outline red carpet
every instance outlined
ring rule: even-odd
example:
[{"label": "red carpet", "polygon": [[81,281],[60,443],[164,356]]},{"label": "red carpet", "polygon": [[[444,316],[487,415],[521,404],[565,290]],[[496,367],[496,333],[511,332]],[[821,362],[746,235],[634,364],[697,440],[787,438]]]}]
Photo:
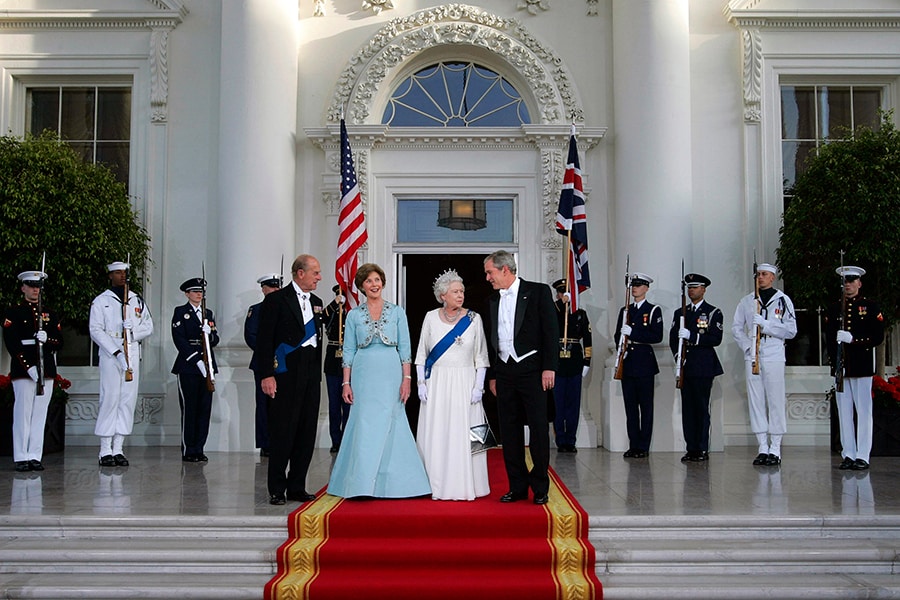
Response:
[{"label": "red carpet", "polygon": [[264,587],[266,600],[401,600],[405,599],[456,600],[473,598],[529,600],[589,600],[602,598],[602,588],[594,573],[594,550],[587,540],[588,517],[552,470],[549,504],[536,507],[531,501],[502,504],[498,498],[508,490],[501,450],[489,450],[488,461],[492,495],[469,502],[435,501],[429,498],[396,500],[344,500],[319,492],[317,500],[296,510],[288,518],[289,540],[278,549],[278,574]]}]

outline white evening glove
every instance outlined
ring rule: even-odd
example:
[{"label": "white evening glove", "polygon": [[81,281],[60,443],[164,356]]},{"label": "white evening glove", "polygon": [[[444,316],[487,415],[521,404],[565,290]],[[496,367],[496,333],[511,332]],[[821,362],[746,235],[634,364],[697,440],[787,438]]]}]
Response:
[{"label": "white evening glove", "polygon": [[422,365],[416,365],[417,381],[417,389],[419,398],[422,403],[427,403],[427,386],[425,376],[425,367]]},{"label": "white evening glove", "polygon": [[471,399],[471,404],[476,404],[482,401],[483,393],[484,393],[482,388],[476,388],[472,390]]}]

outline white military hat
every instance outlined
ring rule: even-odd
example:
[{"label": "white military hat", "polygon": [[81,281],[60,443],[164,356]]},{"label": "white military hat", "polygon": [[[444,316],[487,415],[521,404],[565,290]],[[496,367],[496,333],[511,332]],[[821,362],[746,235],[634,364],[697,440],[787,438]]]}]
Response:
[{"label": "white military hat", "polygon": [[835,270],[837,274],[847,279],[856,279],[866,274],[866,270],[860,267],[856,266],[842,266],[844,267],[839,267]]},{"label": "white military hat", "polygon": [[110,272],[122,270],[122,271],[130,269],[130,264],[120,261],[116,261],[107,265],[108,272]]},{"label": "white military hat", "polygon": [[757,272],[769,272],[773,274],[777,275],[777,267],[769,263],[762,263],[757,266]]},{"label": "white military hat", "polygon": [[281,278],[280,274],[276,273],[268,273],[263,275],[257,279],[257,283],[261,285],[265,285],[271,287],[281,287]]},{"label": "white military hat", "polygon": [[631,276],[630,286],[641,285],[645,285],[649,286],[654,281],[652,277],[644,273],[638,272],[633,272]]},{"label": "white military hat", "polygon": [[18,275],[19,280],[24,283],[40,283],[49,276],[44,272],[36,270],[31,270],[23,272]]}]

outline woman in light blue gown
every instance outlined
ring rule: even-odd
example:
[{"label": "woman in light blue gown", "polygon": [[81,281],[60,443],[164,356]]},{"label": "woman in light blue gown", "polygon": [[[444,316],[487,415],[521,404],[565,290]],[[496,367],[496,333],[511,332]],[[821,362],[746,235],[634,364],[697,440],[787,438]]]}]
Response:
[{"label": "woman in light blue gown", "polygon": [[348,312],[344,336],[342,396],[345,402],[353,405],[327,489],[327,493],[341,497],[409,498],[431,494],[431,488],[406,416],[405,404],[410,395],[411,379],[411,346],[406,314],[402,308],[381,298],[386,276],[379,266],[368,263],[360,267],[355,277],[355,285],[365,293],[366,302]]}]

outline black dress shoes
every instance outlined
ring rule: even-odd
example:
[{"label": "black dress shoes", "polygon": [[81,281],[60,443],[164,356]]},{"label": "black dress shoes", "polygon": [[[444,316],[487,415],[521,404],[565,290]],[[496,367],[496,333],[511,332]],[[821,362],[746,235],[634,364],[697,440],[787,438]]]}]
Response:
[{"label": "black dress shoes", "polygon": [[500,497],[500,502],[505,503],[510,503],[515,502],[519,500],[527,500],[528,496],[527,492],[523,494],[518,494],[511,492],[509,492]]},{"label": "black dress shoes", "polygon": [[285,496],[282,494],[271,494],[268,502],[272,505],[284,505],[286,502]]},{"label": "black dress shoes", "polygon": [[208,457],[204,454],[198,454],[200,455],[196,455],[197,462],[208,462]]},{"label": "black dress shoes", "polygon": [[752,464],[755,466],[763,466],[767,464],[768,458],[768,454],[764,453],[759,453],[753,461]]},{"label": "black dress shoes", "polygon": [[622,455],[626,458],[631,458],[635,457],[636,451],[632,449],[629,449]]},{"label": "black dress shoes", "polygon": [[183,462],[187,462],[194,463],[199,462],[199,458],[197,455],[189,454],[190,455],[185,455],[181,458]]},{"label": "black dress shoes", "polygon": [[44,468],[40,460],[31,459],[29,462],[30,467],[32,471],[44,471]]},{"label": "black dress shoes", "polygon": [[270,456],[270,452],[268,449],[262,448],[260,450],[260,457],[265,458],[269,457]]},{"label": "black dress shoes", "polygon": [[644,458],[648,457],[649,453],[647,451],[641,450],[634,450],[632,456],[634,458]]},{"label": "black dress shoes", "polygon": [[122,454],[120,453],[113,456],[114,461],[116,466],[129,466],[129,462],[127,458]]},{"label": "black dress shoes", "polygon": [[869,468],[869,463],[862,459],[856,459],[853,464],[852,469],[857,471],[868,470]]},{"label": "black dress shoes", "polygon": [[693,452],[687,452],[681,457],[680,461],[683,462],[693,462],[697,460],[697,454]]},{"label": "black dress shoes", "polygon": [[15,461],[15,472],[30,472],[32,469],[31,464],[27,461]]},{"label": "black dress shoes", "polygon": [[777,466],[781,464],[781,457],[774,454],[769,454],[765,464],[768,466]]},{"label": "black dress shoes", "polygon": [[848,458],[850,457],[845,457],[841,463],[838,467],[839,470],[849,470],[853,469],[854,463],[854,459]]},{"label": "black dress shoes", "polygon": [[549,499],[547,494],[546,494],[539,496],[535,496],[533,502],[536,505],[544,505],[548,503]]},{"label": "black dress shoes", "polygon": [[298,493],[287,493],[286,499],[290,501],[297,501],[302,503],[311,501],[316,499],[316,496],[303,491]]},{"label": "black dress shoes", "polygon": [[709,455],[707,451],[701,451],[697,457],[696,456],[696,461],[700,462],[704,462],[709,460]]},{"label": "black dress shoes", "polygon": [[105,455],[100,457],[99,462],[99,466],[104,467],[111,467],[116,466],[116,461],[112,455]]},{"label": "black dress shoes", "polygon": [[335,454],[339,451],[339,447],[337,446],[332,446],[329,451],[331,454]]}]

